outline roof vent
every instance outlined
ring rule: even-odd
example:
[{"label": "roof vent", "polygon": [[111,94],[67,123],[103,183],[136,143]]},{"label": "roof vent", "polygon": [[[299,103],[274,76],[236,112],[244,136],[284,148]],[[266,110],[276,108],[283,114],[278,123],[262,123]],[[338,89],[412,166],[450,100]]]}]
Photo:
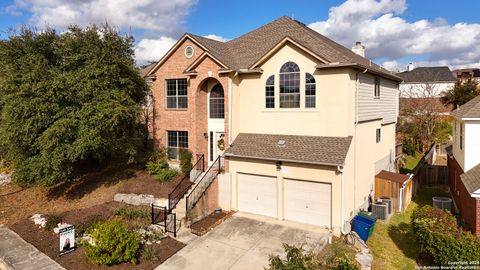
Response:
[{"label": "roof vent", "polygon": [[285,140],[280,140],[277,142],[277,146],[281,147],[285,147],[285,142],[286,144]]}]

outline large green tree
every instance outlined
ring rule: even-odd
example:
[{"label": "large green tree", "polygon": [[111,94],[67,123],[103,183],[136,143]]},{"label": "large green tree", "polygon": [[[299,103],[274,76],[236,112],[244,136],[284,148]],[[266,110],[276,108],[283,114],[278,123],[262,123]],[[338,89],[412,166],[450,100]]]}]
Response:
[{"label": "large green tree", "polygon": [[472,79],[470,79],[464,82],[458,81],[453,88],[446,92],[446,99],[449,104],[453,104],[455,107],[460,106],[466,103],[475,97],[480,94],[480,90],[479,87],[478,82]]},{"label": "large green tree", "polygon": [[92,26],[85,28],[73,26],[60,35],[53,29],[38,31],[23,27],[18,33],[12,34],[8,40],[0,43],[0,154],[4,159],[13,160],[17,166],[13,178],[20,184],[38,183],[51,185],[70,178],[86,161],[101,161],[115,156],[132,157],[135,153],[139,127],[138,119],[145,92],[145,83],[138,73],[134,63],[133,37],[123,36],[113,28]]}]

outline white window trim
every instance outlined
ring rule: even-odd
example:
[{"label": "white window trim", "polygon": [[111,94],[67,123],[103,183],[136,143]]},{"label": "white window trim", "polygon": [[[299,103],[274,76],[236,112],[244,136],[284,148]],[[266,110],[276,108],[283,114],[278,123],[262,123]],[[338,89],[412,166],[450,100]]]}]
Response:
[{"label": "white window trim", "polygon": [[[184,78],[177,78],[175,79],[165,79],[165,96],[164,105],[166,110],[187,110],[189,106],[188,105],[188,99],[189,101],[188,94],[188,80]],[[176,107],[172,108],[169,108],[168,105],[168,97],[174,97],[168,95],[168,82],[166,82],[170,80],[174,80],[175,81],[176,93],[175,97],[177,97],[176,102]],[[186,84],[187,90],[187,95],[178,95],[178,81],[181,80],[187,80]],[[180,97],[186,97],[187,101],[187,107],[185,108],[179,108],[178,105],[178,98]]]}]

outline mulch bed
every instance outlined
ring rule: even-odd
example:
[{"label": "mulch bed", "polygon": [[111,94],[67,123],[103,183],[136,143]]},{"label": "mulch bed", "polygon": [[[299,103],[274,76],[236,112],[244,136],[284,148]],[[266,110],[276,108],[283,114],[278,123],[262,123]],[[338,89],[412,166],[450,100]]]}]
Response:
[{"label": "mulch bed", "polygon": [[[161,183],[154,178],[154,177],[144,170],[135,172],[133,181],[129,181],[127,182],[119,188],[118,193],[148,194],[154,195],[154,197],[159,198],[168,198],[168,196],[178,184],[182,179],[183,175],[180,175],[171,181],[167,182]],[[182,184],[187,188],[193,184],[189,181],[184,181]]]},{"label": "mulch bed", "polygon": [[[152,247],[157,251],[154,260],[143,260],[140,258],[137,265],[133,265],[129,263],[125,263],[118,265],[108,266],[100,266],[89,263],[83,248],[78,246],[74,251],[63,256],[59,256],[58,239],[58,235],[52,231],[48,231],[36,225],[29,219],[24,219],[11,226],[11,229],[21,236],[25,240],[67,269],[75,270],[80,269],[96,270],[97,269],[138,269],[142,270],[147,269],[153,269],[170,257],[186,245],[174,239],[169,237],[162,239],[159,244],[153,244]],[[76,229],[87,223],[94,217],[97,219],[107,219],[113,216],[115,209],[123,207],[142,209],[146,209],[149,207],[141,206],[136,207],[116,202],[109,202],[104,204],[87,208],[63,213],[56,215],[61,218],[64,222],[75,225]],[[132,224],[130,221],[126,222],[130,228],[139,225],[149,224],[149,217],[137,220]]]},{"label": "mulch bed", "polygon": [[196,235],[201,236],[205,234],[220,224],[225,220],[232,216],[235,213],[232,211],[224,212],[226,211],[222,211],[218,213],[214,212],[201,220],[194,223],[190,226],[191,232]]}]

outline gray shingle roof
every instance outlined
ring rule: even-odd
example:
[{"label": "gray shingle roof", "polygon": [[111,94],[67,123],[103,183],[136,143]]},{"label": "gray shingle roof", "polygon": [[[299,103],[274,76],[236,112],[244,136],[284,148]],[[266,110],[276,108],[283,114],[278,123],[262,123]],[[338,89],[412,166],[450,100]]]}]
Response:
[{"label": "gray shingle roof", "polygon": [[465,173],[461,175],[460,176],[461,179],[464,185],[469,193],[473,193],[479,189],[480,189],[480,163]]},{"label": "gray shingle roof", "polygon": [[453,116],[459,118],[480,118],[480,95],[479,95],[450,113]]},{"label": "gray shingle roof", "polygon": [[[225,151],[225,156],[232,157],[238,157],[267,160],[284,161],[312,164],[335,166],[339,166],[343,165],[351,143],[352,137],[334,137],[312,136],[283,135],[271,134],[263,134],[239,133],[230,148]],[[284,145],[279,145],[279,141],[284,141]]]},{"label": "gray shingle roof", "polygon": [[142,67],[139,71],[140,76],[143,78],[145,78],[153,67],[157,64],[156,63],[152,63],[148,65],[143,68]]},{"label": "gray shingle roof", "polygon": [[452,82],[457,82],[451,71],[446,65],[441,67],[419,67],[412,70],[399,73],[396,74],[405,80],[405,82],[415,83],[419,83]]},{"label": "gray shingle roof", "polygon": [[369,60],[356,54],[343,46],[331,40],[301,23],[289,17],[284,16],[261,27],[227,42],[222,42],[191,34],[189,35],[205,47],[215,57],[230,68],[234,70],[248,69],[287,37],[308,49],[320,58],[325,60],[329,63],[347,64],[350,65],[356,64],[363,67],[367,67],[372,71],[392,77],[397,78],[394,74]]}]

